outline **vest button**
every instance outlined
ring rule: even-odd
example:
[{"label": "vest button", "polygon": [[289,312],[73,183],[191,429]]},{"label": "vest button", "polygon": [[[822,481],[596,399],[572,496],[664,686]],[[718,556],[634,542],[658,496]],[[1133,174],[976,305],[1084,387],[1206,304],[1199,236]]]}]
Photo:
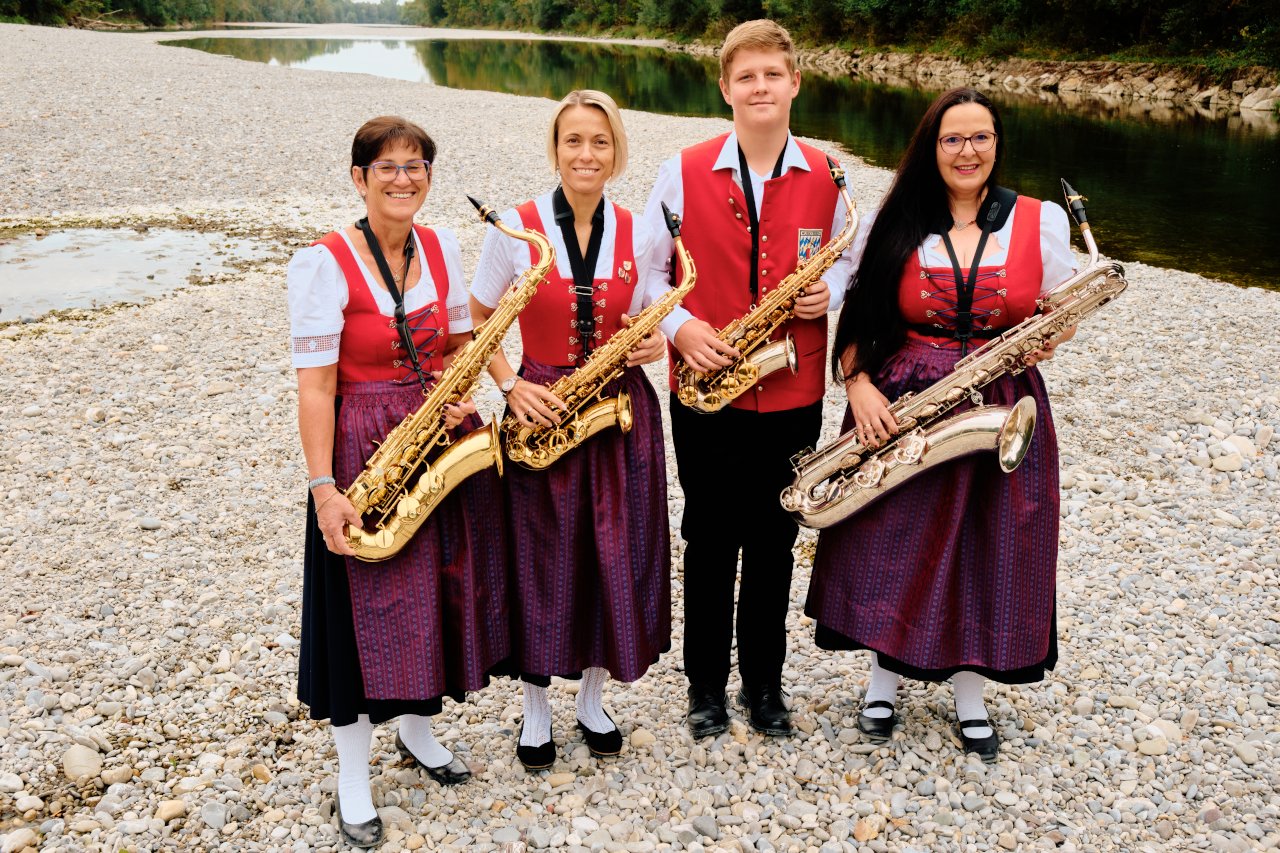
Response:
[{"label": "vest button", "polygon": [[761,270],[761,275],[767,275],[770,273],[769,272],[766,268],[765,270]]},{"label": "vest button", "polygon": [[768,256],[767,253],[762,253],[761,256],[762,259],[767,259]]},{"label": "vest button", "polygon": [[767,242],[768,238],[766,234],[761,236],[761,241],[763,242]]},{"label": "vest button", "polygon": [[740,220],[743,218],[741,213],[736,213],[735,215],[738,220]]},{"label": "vest button", "polygon": [[758,391],[763,391],[764,389],[763,385],[759,385],[757,388]]}]

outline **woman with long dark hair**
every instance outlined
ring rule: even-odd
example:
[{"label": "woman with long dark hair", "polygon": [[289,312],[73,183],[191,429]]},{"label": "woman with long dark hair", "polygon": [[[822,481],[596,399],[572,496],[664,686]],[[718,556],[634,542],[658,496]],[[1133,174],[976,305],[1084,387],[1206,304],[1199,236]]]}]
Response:
[{"label": "woman with long dark hair", "polygon": [[[899,676],[954,684],[958,734],[965,748],[992,762],[1000,744],[981,697],[986,678],[1011,684],[1039,681],[1057,660],[1054,593],[1058,537],[1058,453],[1047,393],[1035,363],[1053,356],[1053,348],[1072,335],[1072,329],[1052,345],[1028,355],[1026,372],[997,379],[982,392],[987,405],[1010,405],[1025,395],[1033,396],[1039,413],[1035,434],[1023,464],[1010,475],[985,456],[961,458],[925,471],[863,512],[820,534],[806,612],[818,622],[817,643],[827,649],[868,649],[876,654],[858,726],[872,741],[888,740],[897,721],[895,702]],[[876,447],[899,430],[889,406],[902,395],[923,390],[949,374],[964,355],[1037,311],[1036,299],[1074,273],[1067,215],[1058,205],[1021,196],[996,184],[1005,144],[999,112],[985,96],[972,88],[955,88],[938,97],[921,119],[881,208],[864,219],[864,238],[853,249],[861,254],[837,327],[832,367],[844,383],[849,403],[844,429],[856,429],[861,442]]]}]

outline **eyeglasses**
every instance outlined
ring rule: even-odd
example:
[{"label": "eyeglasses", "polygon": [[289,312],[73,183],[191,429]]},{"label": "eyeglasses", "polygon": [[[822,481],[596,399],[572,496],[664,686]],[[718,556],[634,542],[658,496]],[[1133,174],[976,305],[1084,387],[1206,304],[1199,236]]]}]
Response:
[{"label": "eyeglasses", "polygon": [[377,161],[366,166],[379,181],[386,183],[393,182],[398,177],[398,173],[403,170],[408,178],[415,181],[424,180],[429,175],[430,161],[420,159],[411,161],[401,166],[390,161]]},{"label": "eyeglasses", "polygon": [[962,151],[966,142],[970,143],[974,152],[985,152],[994,147],[998,135],[993,131],[985,131],[969,136],[964,136],[953,134],[940,137],[938,141],[941,148],[947,154],[957,154]]}]

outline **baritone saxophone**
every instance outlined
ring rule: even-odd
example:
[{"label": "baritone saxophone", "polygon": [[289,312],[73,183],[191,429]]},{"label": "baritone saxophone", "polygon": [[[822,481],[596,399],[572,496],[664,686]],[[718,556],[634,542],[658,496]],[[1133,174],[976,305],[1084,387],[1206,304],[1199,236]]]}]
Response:
[{"label": "baritone saxophone", "polygon": [[[554,249],[544,235],[534,230],[517,231],[505,225],[491,208],[468,196],[481,218],[509,236],[533,244],[539,251],[538,260],[505,292],[491,316],[472,332],[472,339],[463,345],[417,411],[409,415],[387,435],[345,494],[367,526],[363,529],[348,528],[347,541],[359,560],[376,563],[397,554],[447,495],[469,476],[493,465],[502,474],[502,457],[497,426],[493,421],[453,442],[445,428],[445,406],[458,404],[469,396],[482,370],[486,368],[509,328],[555,263]],[[429,457],[436,447],[444,448],[437,456]]]},{"label": "baritone saxophone", "polygon": [[[1037,301],[1043,312],[1029,317],[959,361],[951,373],[920,393],[902,395],[889,409],[900,428],[882,447],[873,448],[860,443],[855,429],[845,433],[824,449],[803,451],[792,460],[796,478],[780,495],[781,504],[800,524],[823,529],[843,521],[917,475],[950,460],[980,452],[995,451],[999,468],[1008,474],[1017,468],[1029,448],[1037,418],[1034,399],[1026,395],[1012,406],[984,406],[980,390],[1004,374],[1016,375],[1026,369],[1024,358],[1117,297],[1127,286],[1121,264],[1101,260],[1088,223],[1083,198],[1065,180],[1061,181],[1067,204],[1089,252],[1088,266]],[[947,413],[967,399],[975,406],[954,416]]]},{"label": "baritone saxophone", "polygon": [[744,316],[732,322],[717,333],[718,339],[739,351],[740,356],[727,366],[701,374],[683,362],[677,369],[677,397],[682,404],[702,413],[717,412],[758,383],[759,378],[785,367],[795,374],[798,361],[794,343],[789,334],[781,340],[771,342],[770,337],[794,315],[796,301],[821,278],[853,241],[858,224],[858,215],[853,201],[847,189],[844,170],[827,157],[828,169],[846,209],[846,222],[840,232],[781,282]]},{"label": "baritone saxophone", "polygon": [[629,432],[634,422],[629,394],[621,392],[615,397],[604,396],[605,387],[623,374],[629,354],[652,333],[693,288],[697,278],[696,267],[680,236],[680,218],[662,204],[665,222],[675,241],[675,252],[681,264],[683,276],[681,284],[641,311],[626,328],[621,329],[592,353],[580,368],[554,382],[549,390],[566,404],[566,409],[558,412],[561,423],[546,427],[523,422],[510,415],[505,418],[501,427],[504,448],[509,459],[524,467],[537,470],[546,468],[594,435],[615,425],[624,433]]}]

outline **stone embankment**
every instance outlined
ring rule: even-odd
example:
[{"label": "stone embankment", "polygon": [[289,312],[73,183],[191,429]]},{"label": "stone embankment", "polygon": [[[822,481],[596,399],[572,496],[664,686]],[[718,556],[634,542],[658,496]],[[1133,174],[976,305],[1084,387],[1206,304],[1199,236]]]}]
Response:
[{"label": "stone embankment", "polygon": [[[1280,78],[1274,70],[1260,67],[1241,69],[1229,83],[1217,82],[1206,68],[1177,68],[1150,63],[1044,61],[1021,59],[967,61],[944,55],[832,49],[799,51],[801,67],[832,74],[862,76],[878,82],[898,82],[911,85],[943,87],[968,84],[980,87],[1000,86],[1015,91],[1040,92],[1192,105],[1213,110],[1248,113],[1273,113],[1280,102]],[[705,45],[671,45],[672,49],[703,55],[716,55],[718,48]]]}]

